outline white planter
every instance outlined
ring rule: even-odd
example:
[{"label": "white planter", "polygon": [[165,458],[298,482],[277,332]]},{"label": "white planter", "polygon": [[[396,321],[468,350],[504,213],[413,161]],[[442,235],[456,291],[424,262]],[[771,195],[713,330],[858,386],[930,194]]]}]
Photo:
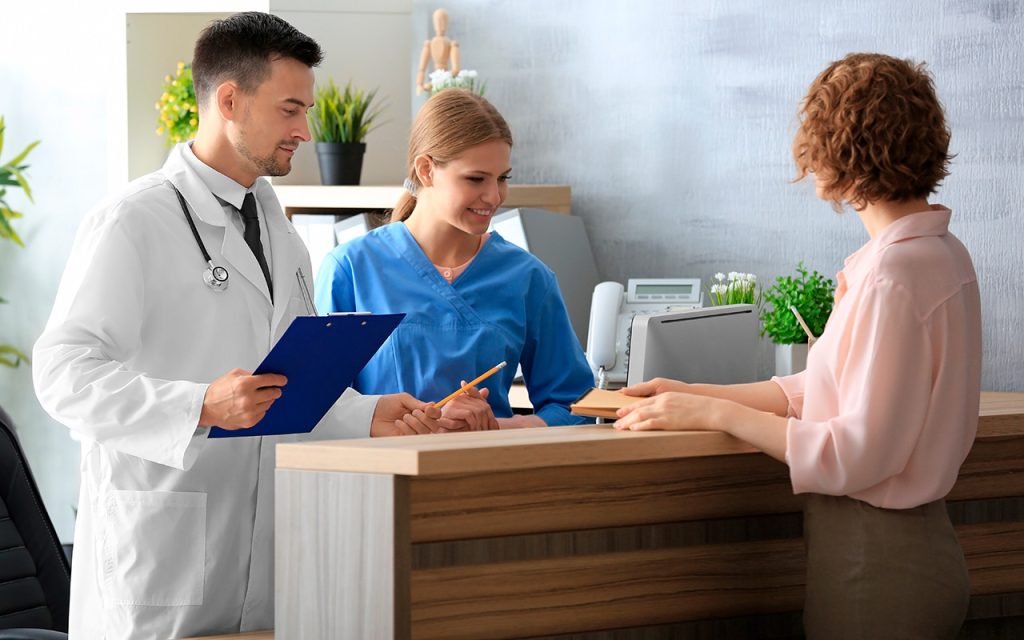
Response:
[{"label": "white planter", "polygon": [[802,371],[806,366],[808,347],[808,343],[799,343],[795,344],[775,344],[775,372],[777,376],[784,376],[793,374]]}]

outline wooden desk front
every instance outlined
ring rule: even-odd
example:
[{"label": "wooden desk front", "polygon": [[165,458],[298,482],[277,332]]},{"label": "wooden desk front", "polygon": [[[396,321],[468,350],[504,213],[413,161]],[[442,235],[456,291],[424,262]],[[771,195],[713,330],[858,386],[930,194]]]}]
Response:
[{"label": "wooden desk front", "polygon": [[[625,433],[598,426],[278,445],[276,501],[276,619],[278,640],[301,638],[517,638],[650,625],[672,625],[669,637],[698,637],[713,618],[719,632],[740,637],[764,637],[780,613],[798,621],[803,597],[804,563],[800,515],[802,499],[792,494],[786,467],[732,437],[717,432]],[[1024,522],[998,514],[1001,499],[1024,495],[1024,394],[985,393],[977,441],[948,500],[969,565],[973,592],[982,606],[987,595],[1024,592]]]}]

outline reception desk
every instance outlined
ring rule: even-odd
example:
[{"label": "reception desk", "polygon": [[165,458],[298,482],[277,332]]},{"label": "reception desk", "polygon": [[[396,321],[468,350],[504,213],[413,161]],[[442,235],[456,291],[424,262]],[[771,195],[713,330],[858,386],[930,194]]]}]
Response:
[{"label": "reception desk", "polygon": [[[718,431],[621,433],[605,426],[590,426],[278,445],[276,484],[276,640],[307,638],[521,638],[628,628],[647,628],[628,637],[784,637],[798,632],[805,574],[800,497],[792,494],[785,465]],[[1024,493],[1024,394],[985,393],[978,438],[948,501],[970,567],[973,619],[1024,614],[1017,593],[1024,593],[1024,519],[1014,505]]]}]

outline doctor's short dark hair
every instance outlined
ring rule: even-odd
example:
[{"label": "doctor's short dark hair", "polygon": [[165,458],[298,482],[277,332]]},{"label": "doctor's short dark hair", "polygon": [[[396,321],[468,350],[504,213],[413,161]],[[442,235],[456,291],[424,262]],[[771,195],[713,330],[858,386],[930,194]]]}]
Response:
[{"label": "doctor's short dark hair", "polygon": [[235,81],[243,92],[250,94],[269,77],[271,61],[281,58],[292,58],[311,67],[319,65],[324,55],[317,42],[277,16],[260,12],[244,12],[213,22],[202,31],[195,45],[192,66],[193,80],[197,103],[201,109],[218,84],[228,80]]},{"label": "doctor's short dark hair", "polygon": [[873,53],[854,53],[832,63],[813,81],[799,110],[800,125],[793,143],[793,154],[798,171],[797,180],[813,172],[823,188],[823,193],[838,212],[846,202],[858,210],[870,203],[885,201],[902,201],[926,197],[935,192],[948,173],[950,132],[932,80],[924,64]]}]

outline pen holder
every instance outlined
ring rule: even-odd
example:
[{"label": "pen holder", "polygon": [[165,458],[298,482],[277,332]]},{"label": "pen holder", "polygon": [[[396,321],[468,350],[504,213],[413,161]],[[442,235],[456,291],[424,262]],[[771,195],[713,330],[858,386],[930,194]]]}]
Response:
[{"label": "pen holder", "polygon": [[775,372],[777,376],[785,376],[800,372],[806,368],[807,355],[809,347],[809,343],[796,343],[792,344],[775,344]]}]

